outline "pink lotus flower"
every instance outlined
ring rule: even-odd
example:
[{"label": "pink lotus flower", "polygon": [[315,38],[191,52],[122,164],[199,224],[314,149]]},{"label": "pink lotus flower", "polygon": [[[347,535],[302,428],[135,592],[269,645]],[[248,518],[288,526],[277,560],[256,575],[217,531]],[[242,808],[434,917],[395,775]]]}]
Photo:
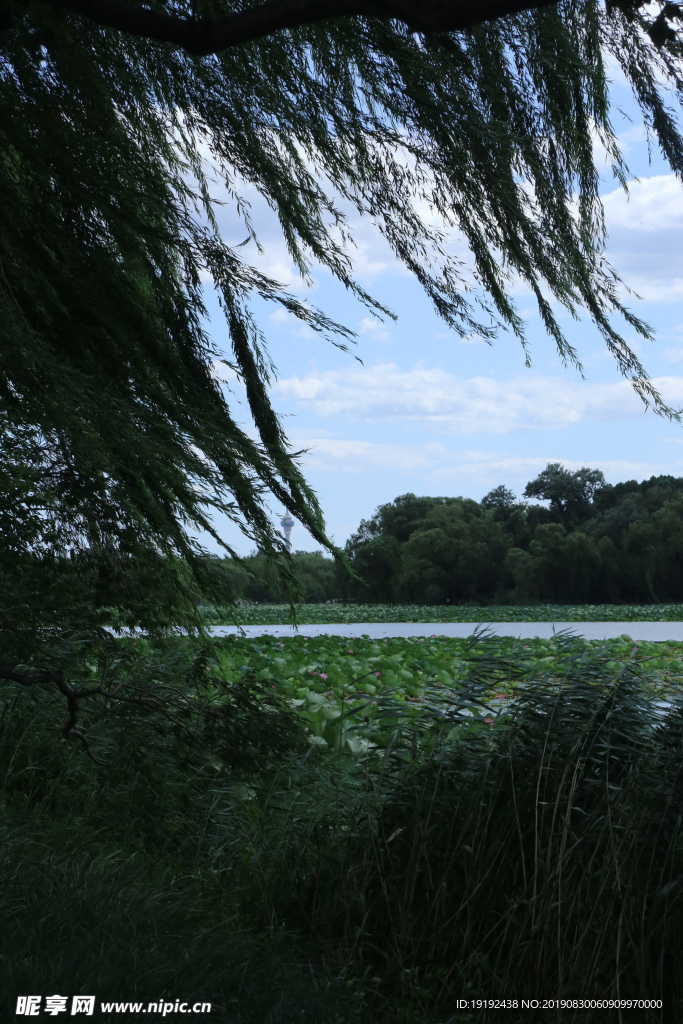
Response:
[{"label": "pink lotus flower", "polygon": [[492,718],[488,717],[486,717],[485,719],[484,717],[484,722],[488,724],[494,724],[494,720]]},{"label": "pink lotus flower", "polygon": [[375,678],[379,678],[381,676],[381,672],[380,671],[376,671],[374,674]]},{"label": "pink lotus flower", "polygon": [[313,670],[312,673],[313,675],[317,675],[318,674],[316,670]]},{"label": "pink lotus flower", "polygon": [[329,676],[325,673],[320,673],[320,678],[326,680],[328,677]]},{"label": "pink lotus flower", "polygon": [[505,694],[498,694],[497,697],[497,699],[502,700],[504,700],[506,696]]},{"label": "pink lotus flower", "polygon": [[353,654],[354,653],[352,649],[349,649],[348,653],[351,654]]}]

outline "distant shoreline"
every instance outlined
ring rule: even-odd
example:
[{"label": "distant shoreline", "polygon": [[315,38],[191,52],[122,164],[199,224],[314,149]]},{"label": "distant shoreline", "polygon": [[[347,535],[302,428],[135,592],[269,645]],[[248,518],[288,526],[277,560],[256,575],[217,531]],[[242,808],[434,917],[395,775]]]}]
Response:
[{"label": "distant shoreline", "polygon": [[[506,605],[472,606],[369,605],[326,603],[322,604],[301,604],[296,609],[296,621],[298,625],[342,625],[353,627],[360,623],[432,624],[525,623],[548,623],[552,624],[660,622],[683,623],[683,604],[631,605]],[[246,603],[229,609],[205,608],[205,622],[214,626],[275,626],[292,623],[291,608],[285,604],[258,604]]]}]

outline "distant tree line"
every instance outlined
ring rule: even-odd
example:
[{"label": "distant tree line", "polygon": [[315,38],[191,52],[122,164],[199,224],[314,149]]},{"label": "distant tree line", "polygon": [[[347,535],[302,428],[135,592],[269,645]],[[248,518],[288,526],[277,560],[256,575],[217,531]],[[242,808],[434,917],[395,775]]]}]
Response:
[{"label": "distant tree line", "polygon": [[[223,576],[223,592],[234,595],[234,601],[245,600],[258,603],[286,603],[296,595],[293,590],[287,590],[277,569],[264,553],[254,553],[240,559],[226,557],[221,559],[213,558],[214,570]],[[320,552],[295,551],[291,556],[291,566],[299,580],[299,599],[309,603],[321,603],[342,598],[340,575],[333,559]]]},{"label": "distant tree line", "polygon": [[[295,552],[292,559],[308,602],[338,600],[368,603],[457,604],[468,603],[648,603],[683,601],[683,479],[665,475],[609,485],[600,470],[584,468],[572,472],[558,463],[551,463],[525,487],[522,501],[504,485],[491,490],[480,502],[460,497],[419,497],[409,492],[382,506],[349,538],[344,551],[355,575],[349,576],[322,553]],[[232,590],[260,602],[286,599],[264,556],[256,554],[240,561],[223,560],[222,570],[230,576]]]},{"label": "distant tree line", "polygon": [[[683,601],[683,478],[664,476],[610,485],[599,470],[583,468],[573,472],[554,462],[526,485],[521,501],[504,485],[491,490],[480,502],[462,497],[421,497],[408,492],[379,507],[346,542],[345,551],[352,576],[323,552],[296,551],[289,558],[289,575],[298,577],[298,599],[311,603],[331,601],[408,604],[575,603],[650,603]],[[163,596],[164,558],[131,559],[126,566],[80,556],[76,560],[35,555],[24,564],[12,588],[17,597],[3,617],[25,619],[36,572],[42,578],[43,614],[50,614],[48,596],[63,617],[71,605],[77,610],[88,604],[92,618],[109,621],[112,609],[123,603],[132,608],[128,625],[136,616],[135,593],[148,604],[157,591]],[[264,552],[241,558],[203,556],[197,569],[226,604],[241,600],[284,603],[297,596]],[[188,599],[201,602],[187,572]],[[46,589],[46,573],[54,585]]]},{"label": "distant tree line", "polygon": [[357,600],[432,604],[453,603],[601,603],[683,601],[683,479],[665,476],[610,485],[599,470],[582,468],[574,472],[552,462],[524,489],[524,498],[540,499],[545,504],[528,504],[501,485],[478,502],[464,498],[401,496],[379,507],[371,519],[362,522],[345,547],[350,563],[365,585],[353,579],[345,582],[345,597]]}]

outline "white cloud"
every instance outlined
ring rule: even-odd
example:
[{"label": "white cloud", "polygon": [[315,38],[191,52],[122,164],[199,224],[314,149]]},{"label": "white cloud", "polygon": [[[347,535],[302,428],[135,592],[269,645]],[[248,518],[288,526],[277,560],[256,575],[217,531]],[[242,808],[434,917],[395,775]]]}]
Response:
[{"label": "white cloud", "polygon": [[308,450],[304,460],[305,469],[330,470],[357,473],[382,470],[401,471],[427,471],[440,465],[449,458],[449,452],[443,445],[436,443],[417,445],[407,445],[380,443],[353,439],[339,439],[319,435],[313,437],[297,439],[296,447],[302,446]]},{"label": "white cloud", "polygon": [[354,244],[349,246],[348,253],[353,265],[353,276],[365,284],[371,284],[379,277],[388,273],[405,277],[411,274],[398,259],[375,223],[367,216],[361,218],[350,216],[348,226]]},{"label": "white cloud", "polygon": [[362,335],[368,335],[372,341],[380,342],[389,340],[390,335],[384,324],[376,319],[369,317],[363,317],[358,326],[358,333]]},{"label": "white cloud", "polygon": [[647,143],[647,134],[644,123],[640,122],[632,125],[628,128],[618,133],[617,136],[620,147],[623,153],[627,154],[632,151],[635,145]]},{"label": "white cloud", "polygon": [[614,230],[618,229],[635,230],[650,233],[657,233],[661,231],[680,230],[683,225],[683,189],[680,182],[673,173],[668,175],[654,175],[630,183],[628,196],[621,187],[602,197],[610,229]]},{"label": "white cloud", "polygon": [[508,457],[492,452],[467,452],[462,454],[456,465],[439,469],[437,475],[445,479],[455,476],[477,479],[487,482],[494,480],[514,481],[519,488],[519,481],[527,481],[537,474],[550,462],[559,462],[567,469],[573,471],[586,466],[601,469],[609,483],[629,479],[641,480],[657,474],[671,472],[671,464],[619,459],[586,458],[580,461],[563,457],[561,453],[548,448],[545,455],[526,457],[512,456]]},{"label": "white cloud", "polygon": [[290,335],[305,338],[313,338],[317,336],[314,330],[307,324],[303,322],[291,312],[279,306],[273,313],[269,314],[269,319],[272,324],[276,326],[288,326]]},{"label": "white cloud", "polygon": [[620,187],[603,197],[608,235],[607,256],[626,284],[645,300],[657,302],[674,302],[683,298],[683,250],[680,241],[683,224],[683,187],[674,174],[650,176],[630,183],[628,196]]},{"label": "white cloud", "polygon": [[271,323],[278,325],[290,323],[295,319],[292,313],[282,307],[278,307],[274,312],[269,315]]},{"label": "white cloud", "polygon": [[526,483],[533,478],[550,462],[561,462],[567,469],[575,470],[585,466],[602,469],[608,482],[630,479],[642,480],[656,474],[678,472],[683,466],[683,459],[663,462],[594,458],[589,454],[581,460],[566,458],[562,449],[545,443],[539,455],[520,456],[507,452],[453,449],[439,443],[428,443],[407,445],[315,435],[297,439],[295,447],[308,449],[302,459],[304,472],[329,472],[335,475],[370,475],[375,481],[382,472],[396,478],[395,493],[406,487],[422,493],[462,494],[480,497],[493,487],[503,482],[521,496]]},{"label": "white cloud", "polygon": [[213,360],[211,364],[211,373],[215,380],[219,381],[226,384],[231,384],[240,381],[237,372],[223,360]]},{"label": "white cloud", "polygon": [[[590,383],[576,378],[530,374],[506,380],[477,377],[462,379],[439,368],[429,369],[419,364],[408,371],[399,370],[394,363],[341,371],[311,372],[308,376],[283,378],[273,386],[276,402],[291,401],[298,410],[305,410],[323,418],[344,417],[352,421],[398,421],[434,432],[462,435],[478,432],[498,434],[546,429],[561,429],[583,421],[611,421],[642,416],[644,407],[627,382]],[[667,401],[673,404],[683,403],[683,377],[659,377],[655,383]]]}]

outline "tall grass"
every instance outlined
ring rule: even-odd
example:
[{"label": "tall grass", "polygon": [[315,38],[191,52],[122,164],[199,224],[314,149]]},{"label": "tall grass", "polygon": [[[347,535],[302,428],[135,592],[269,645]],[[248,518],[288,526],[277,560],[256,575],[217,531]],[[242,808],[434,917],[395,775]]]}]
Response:
[{"label": "tall grass", "polygon": [[[3,717],[0,859],[0,977],[3,1020],[12,1017],[17,993],[96,993],[103,999],[201,998],[216,1003],[214,1018],[228,1022],[435,1022],[484,1020],[471,1012],[457,1016],[456,998],[562,996],[662,998],[665,1008],[623,1017],[643,1021],[683,1019],[681,884],[683,880],[683,705],[677,697],[667,709],[652,704],[637,664],[627,663],[615,684],[591,648],[567,640],[558,675],[529,682],[490,724],[474,711],[491,703],[484,657],[450,707],[426,712],[441,718],[443,739],[428,757],[420,753],[419,735],[400,735],[386,752],[359,760],[301,752],[293,737],[271,757],[263,746],[255,759],[227,767],[214,732],[189,742],[131,710],[125,719],[106,708],[90,726],[105,749],[120,752],[114,768],[93,765],[80,749],[56,739],[61,706],[50,695],[13,694]],[[616,1012],[537,1013],[535,1020],[618,1021]],[[256,704],[243,706],[242,729],[263,728]],[[529,1014],[512,1011],[495,1019],[529,1021]]]},{"label": "tall grass", "polygon": [[[244,854],[236,849],[244,838],[238,822],[245,779],[258,756],[272,772],[262,741],[265,726],[277,730],[270,746],[296,748],[291,719],[244,699],[246,687],[240,690],[221,731],[215,726],[193,737],[135,706],[88,708],[83,718],[95,752],[109,767],[89,761],[82,747],[59,739],[65,711],[61,694],[23,690],[10,694],[0,716],[0,1021],[15,1019],[16,997],[22,994],[93,994],[105,1001],[210,1001],[215,1008],[210,1019],[240,1024],[300,1024],[303,1019],[321,1024],[355,1020],[348,987],[332,976],[317,950],[274,928],[257,929],[240,910],[240,893],[233,887],[230,867],[221,860],[221,847],[229,849],[231,863],[244,864]],[[176,667],[181,685],[193,671],[192,645],[187,643]],[[218,770],[220,752],[238,768]],[[111,1015],[110,1020],[136,1020],[135,1014]],[[236,740],[231,751],[222,749],[231,736]]]}]

